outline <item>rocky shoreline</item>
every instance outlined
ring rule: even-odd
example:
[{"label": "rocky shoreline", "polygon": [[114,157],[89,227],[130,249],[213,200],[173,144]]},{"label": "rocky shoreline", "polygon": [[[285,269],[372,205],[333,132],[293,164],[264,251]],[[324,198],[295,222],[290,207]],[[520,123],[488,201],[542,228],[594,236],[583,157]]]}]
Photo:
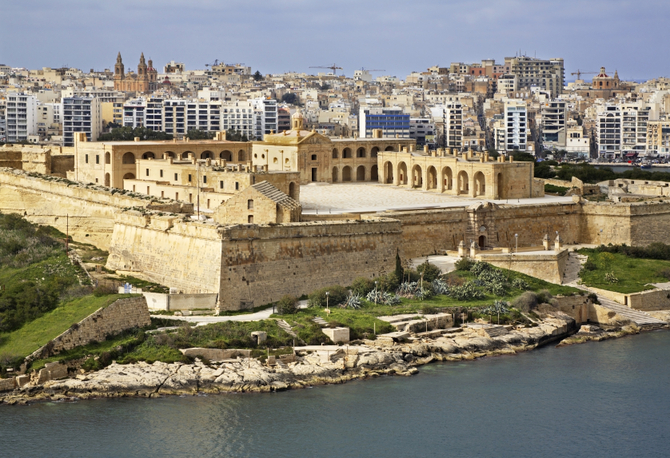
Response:
[{"label": "rocky shoreline", "polygon": [[156,362],[121,365],[114,363],[100,371],[78,374],[73,377],[41,383],[32,382],[11,391],[0,393],[0,402],[7,404],[26,404],[34,402],[117,397],[155,397],[169,395],[189,395],[234,392],[272,392],[326,384],[335,384],[384,375],[410,376],[418,372],[417,367],[435,361],[452,361],[471,360],[487,356],[510,355],[534,349],[545,344],[562,339],[576,332],[577,327],[573,319],[560,313],[546,317],[535,327],[512,329],[500,326],[488,328],[463,327],[441,336],[430,337],[417,335],[404,342],[378,339],[358,345],[296,348],[295,361],[287,363],[278,362],[273,366],[264,365],[258,360],[249,358],[208,363],[198,360],[193,364]]},{"label": "rocky shoreline", "polygon": [[206,363],[198,359],[193,364],[156,362],[121,365],[114,363],[100,371],[78,374],[73,377],[41,383],[32,382],[12,391],[0,393],[0,404],[25,404],[42,401],[73,401],[81,399],[123,397],[157,397],[171,395],[186,395],[251,392],[273,392],[327,384],[336,384],[383,375],[409,376],[418,373],[417,367],[435,361],[454,361],[471,360],[487,356],[512,355],[558,341],[560,346],[615,338],[641,332],[640,328],[630,324],[607,330],[591,325],[578,326],[572,318],[559,312],[546,315],[535,327],[515,328],[500,326],[465,326],[437,336],[416,335],[405,342],[380,339],[365,342],[360,345],[313,347],[298,347],[294,362],[284,363],[277,361],[271,367],[251,358]]}]

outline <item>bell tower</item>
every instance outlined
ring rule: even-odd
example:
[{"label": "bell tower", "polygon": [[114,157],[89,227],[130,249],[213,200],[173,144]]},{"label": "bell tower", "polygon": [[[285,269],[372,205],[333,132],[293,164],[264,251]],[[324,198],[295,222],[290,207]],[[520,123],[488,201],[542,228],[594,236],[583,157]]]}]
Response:
[{"label": "bell tower", "polygon": [[117,56],[115,67],[115,79],[123,79],[124,77],[124,66],[120,52],[119,52]]}]

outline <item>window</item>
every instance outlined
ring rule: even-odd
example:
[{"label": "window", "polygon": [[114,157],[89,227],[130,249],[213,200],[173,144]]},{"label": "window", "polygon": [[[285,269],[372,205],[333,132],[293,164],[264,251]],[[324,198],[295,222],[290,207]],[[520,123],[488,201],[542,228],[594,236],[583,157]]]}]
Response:
[{"label": "window", "polygon": [[146,176],[149,176],[150,172],[148,168],[146,170]]},{"label": "window", "polygon": [[190,173],[188,176],[188,182],[192,182],[192,176]]},{"label": "window", "polygon": [[85,156],[85,163],[89,163],[89,158],[87,153]]},{"label": "window", "polygon": [[224,187],[224,182],[222,181],[220,181],[220,189],[223,189]]},{"label": "window", "polygon": [[99,155],[96,155],[96,164],[99,164],[100,162],[100,160]]},{"label": "window", "polygon": [[311,160],[315,161],[317,160],[317,156],[316,154],[312,154],[311,156]]},{"label": "window", "polygon": [[163,176],[163,170],[160,170],[160,174],[159,174],[162,179]]},{"label": "window", "polygon": [[239,182],[235,182],[235,190],[239,190]]},{"label": "window", "polygon": [[254,203],[252,199],[249,199],[248,202],[248,209],[250,210],[254,209],[253,208]]},{"label": "window", "polygon": [[248,224],[253,224],[254,220],[253,222],[253,215],[248,215]]},{"label": "window", "polygon": [[205,183],[206,185],[207,181],[207,177],[205,176],[203,176],[203,183]]},{"label": "window", "polygon": [[177,181],[178,179],[178,173],[175,173],[174,176],[174,180]]}]

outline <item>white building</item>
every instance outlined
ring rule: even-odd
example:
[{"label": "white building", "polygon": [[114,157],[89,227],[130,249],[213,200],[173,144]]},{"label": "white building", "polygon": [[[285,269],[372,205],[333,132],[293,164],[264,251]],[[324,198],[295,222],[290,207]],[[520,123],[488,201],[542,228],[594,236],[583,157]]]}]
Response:
[{"label": "white building", "polygon": [[547,149],[565,149],[566,145],[566,102],[561,100],[555,100],[543,103],[541,107],[541,129],[543,146]]},{"label": "white building", "polygon": [[124,104],[123,111],[123,126],[135,128],[140,127],[145,127],[154,131],[164,131],[163,121],[163,99],[153,97],[148,99],[144,97],[140,97],[136,99],[130,100]]},{"label": "white building", "polygon": [[504,152],[511,151],[527,151],[527,145],[528,128],[527,117],[527,107],[525,102],[521,100],[510,99],[505,101],[502,124],[502,132],[496,133],[496,138],[502,140],[502,143],[496,142],[498,151]]},{"label": "white building", "polygon": [[658,120],[657,115],[650,106],[640,102],[634,103],[625,103],[620,105],[622,118],[621,133],[621,151],[623,156],[632,157],[636,155],[645,155],[647,144],[647,128],[649,120]]},{"label": "white building", "polygon": [[575,120],[568,120],[567,125],[566,141],[565,150],[569,153],[577,154],[582,158],[588,158],[590,154],[590,141],[589,137],[585,135],[583,126],[579,126]]},{"label": "white building", "polygon": [[599,157],[604,157],[610,159],[616,157],[620,157],[621,153],[622,115],[620,107],[617,105],[606,104],[597,108],[596,133],[596,137],[598,144],[598,153]]},{"label": "white building", "polygon": [[267,98],[259,98],[255,99],[252,99],[251,102],[256,110],[256,128],[253,136],[257,139],[262,139],[264,134],[269,134],[272,132],[277,132],[278,126],[277,120],[278,118],[278,109],[276,100]]},{"label": "white building", "polygon": [[434,107],[431,111],[435,125],[437,126],[436,131],[437,142],[440,144],[446,143],[445,147],[454,148],[461,148],[463,145],[463,105],[458,101],[453,101],[440,106]]},{"label": "white building", "polygon": [[62,104],[63,134],[63,146],[74,146],[74,132],[85,132],[88,141],[96,141],[102,129],[102,120],[100,102],[98,98],[84,97],[74,96],[76,97],[62,97]]},{"label": "white building", "polygon": [[9,93],[7,97],[5,113],[6,121],[6,141],[9,143],[19,142],[28,140],[28,136],[37,134],[37,99],[35,96],[22,93]]},{"label": "white building", "polygon": [[429,147],[435,147],[436,138],[435,131],[436,133],[435,125],[430,118],[410,118],[410,138],[415,139],[418,146],[429,145]]},{"label": "white building", "polygon": [[[240,101],[236,102],[224,102],[220,106],[221,130],[234,130],[250,138],[255,135],[257,129],[256,120],[256,110],[254,104],[249,101]],[[276,124],[276,115],[275,122]]]}]

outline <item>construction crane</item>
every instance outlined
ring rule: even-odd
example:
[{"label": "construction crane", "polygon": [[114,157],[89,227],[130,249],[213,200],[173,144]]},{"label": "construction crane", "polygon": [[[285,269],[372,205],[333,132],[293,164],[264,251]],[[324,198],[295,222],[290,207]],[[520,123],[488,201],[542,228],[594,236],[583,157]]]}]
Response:
[{"label": "construction crane", "polygon": [[384,69],[367,69],[363,67],[361,67],[361,71],[374,72],[382,72],[387,71]]},{"label": "construction crane", "polygon": [[581,80],[581,75],[584,74],[599,74],[599,72],[582,72],[582,71],[578,69],[576,72],[571,73],[571,75],[577,75],[577,80]]},{"label": "construction crane", "polygon": [[206,67],[212,67],[218,65],[219,62],[218,59],[214,59],[216,60],[212,63],[214,64],[205,64]]},{"label": "construction crane", "polygon": [[308,68],[313,68],[330,69],[332,70],[334,75],[336,75],[336,72],[339,68],[339,70],[343,70],[343,68],[334,64],[331,66],[311,66]]}]

